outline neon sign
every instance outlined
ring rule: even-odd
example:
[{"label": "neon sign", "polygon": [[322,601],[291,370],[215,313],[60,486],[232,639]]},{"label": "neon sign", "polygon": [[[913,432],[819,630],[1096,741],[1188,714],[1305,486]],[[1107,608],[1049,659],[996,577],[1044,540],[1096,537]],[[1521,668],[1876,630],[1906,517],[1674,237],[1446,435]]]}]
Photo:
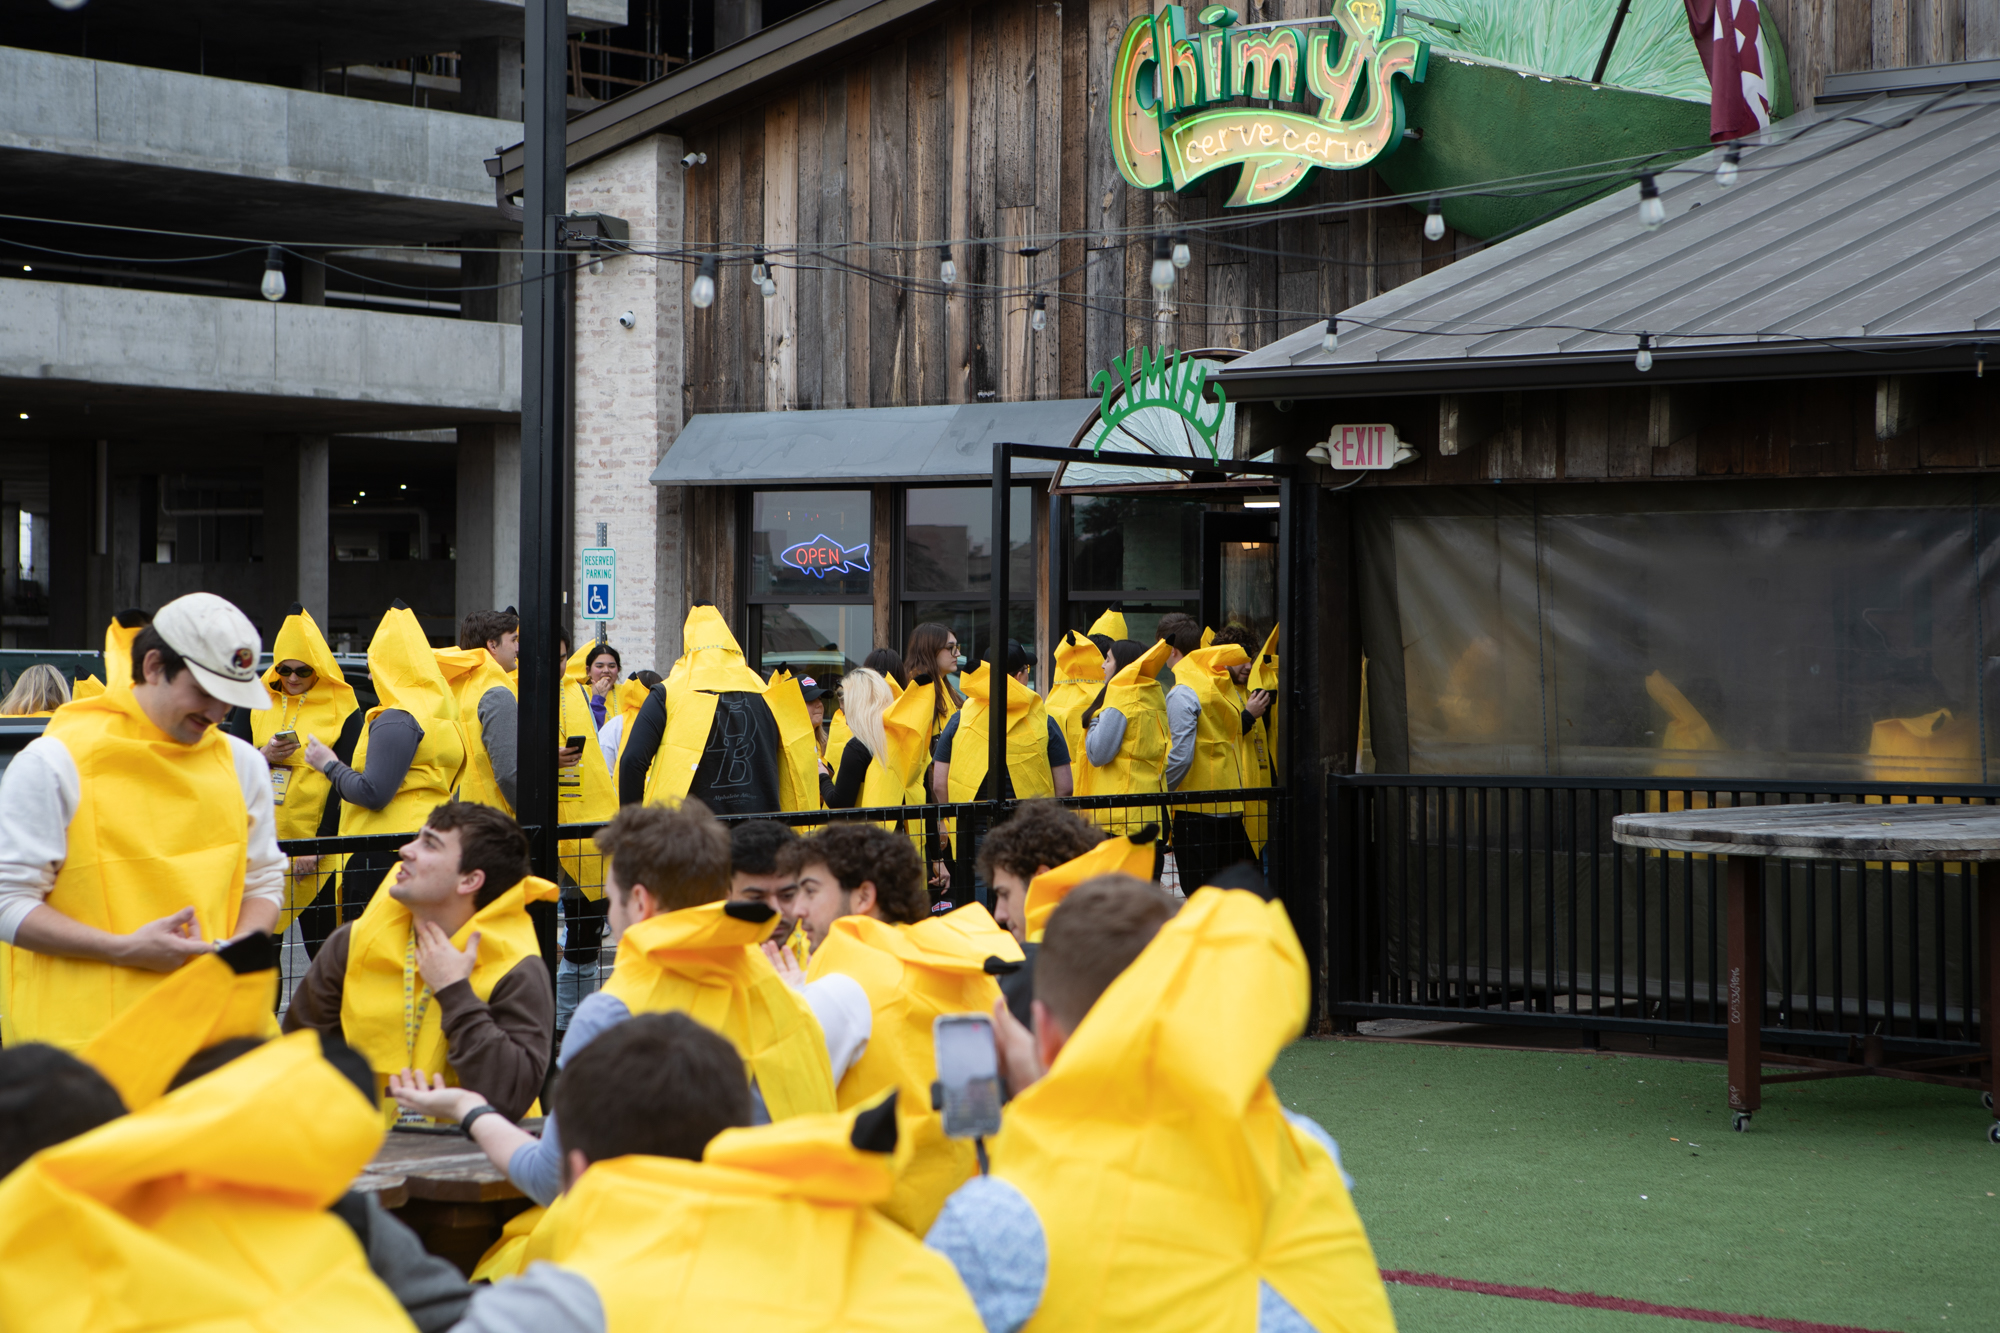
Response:
[{"label": "neon sign", "polygon": [[851,570],[870,571],[868,560],[869,545],[864,543],[849,549],[822,533],[811,540],[790,547],[780,553],[779,559],[786,564],[822,579],[829,572],[845,574]]},{"label": "neon sign", "polygon": [[[1213,31],[1189,38],[1185,8],[1169,3],[1155,16],[1135,18],[1126,28],[1115,60],[1109,123],[1114,158],[1124,178],[1137,188],[1183,190],[1201,178],[1230,166],[1242,167],[1228,207],[1274,203],[1301,185],[1313,169],[1355,170],[1394,150],[1401,141],[1404,112],[1395,78],[1423,82],[1429,44],[1396,34],[1395,0],[1334,0],[1330,17],[1305,24],[1261,24],[1233,30],[1239,16],[1225,5],[1209,5],[1197,17]],[[1250,106],[1210,107],[1242,97],[1298,102],[1302,84],[1319,102],[1317,115]]]},{"label": "neon sign", "polygon": [[[1212,460],[1219,459],[1217,444],[1227,404],[1226,393],[1220,385],[1207,384],[1208,365],[1173,349],[1133,349],[1114,359],[1110,370],[1097,372],[1090,387],[1100,392],[1099,427],[1094,436],[1093,457],[1100,452],[1111,431],[1141,410],[1161,407],[1183,418],[1205,444]],[[1207,397],[1204,390],[1212,388],[1214,397]],[[1114,401],[1114,391],[1124,390]]]}]

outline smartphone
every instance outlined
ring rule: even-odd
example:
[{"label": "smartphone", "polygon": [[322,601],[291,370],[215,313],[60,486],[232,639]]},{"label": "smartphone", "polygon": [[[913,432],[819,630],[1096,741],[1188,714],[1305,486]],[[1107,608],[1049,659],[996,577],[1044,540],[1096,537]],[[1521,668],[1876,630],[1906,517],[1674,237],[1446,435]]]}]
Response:
[{"label": "smartphone", "polygon": [[565,748],[578,749],[582,748],[585,742],[585,737],[581,735],[575,735],[567,738]]},{"label": "smartphone", "polygon": [[285,730],[273,734],[270,740],[280,743],[294,745],[298,744],[298,733],[294,730]]},{"label": "smartphone", "polygon": [[934,1019],[933,1032],[938,1099],[946,1135],[955,1138],[977,1138],[997,1134],[1001,1124],[1001,1093],[997,1055],[991,1019],[982,1013],[940,1015]]}]

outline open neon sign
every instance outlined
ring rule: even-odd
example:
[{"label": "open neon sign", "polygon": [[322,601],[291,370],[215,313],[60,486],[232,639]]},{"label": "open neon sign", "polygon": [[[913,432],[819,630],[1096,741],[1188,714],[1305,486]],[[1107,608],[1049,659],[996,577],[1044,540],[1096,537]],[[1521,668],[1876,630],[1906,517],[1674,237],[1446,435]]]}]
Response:
[{"label": "open neon sign", "polygon": [[829,572],[845,574],[851,570],[870,571],[868,560],[869,545],[864,543],[849,549],[822,533],[810,541],[797,544],[781,552],[779,558],[783,563],[822,579]]}]

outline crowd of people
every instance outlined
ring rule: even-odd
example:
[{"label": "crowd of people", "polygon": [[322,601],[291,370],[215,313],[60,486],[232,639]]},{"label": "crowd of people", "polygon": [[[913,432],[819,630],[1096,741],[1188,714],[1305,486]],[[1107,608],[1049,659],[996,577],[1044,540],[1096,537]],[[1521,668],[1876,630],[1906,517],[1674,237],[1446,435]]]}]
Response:
[{"label": "crowd of people", "polygon": [[[710,1327],[1391,1329],[1389,1307],[1332,1138],[1278,1103],[1267,1071],[1307,1015],[1308,971],[1295,934],[1259,868],[1262,812],[1240,799],[1072,811],[1053,798],[1266,786],[1277,644],[1167,616],[1148,647],[1111,619],[1062,640],[1046,700],[1025,651],[968,668],[948,627],[922,626],[903,655],[880,649],[838,685],[753,671],[713,607],[689,615],[683,655],[662,680],[593,642],[565,659],[558,818],[603,827],[560,848],[555,882],[535,874],[515,812],[520,621],[509,611],[468,616],[455,648],[433,649],[407,607],[392,607],[370,643],[366,709],[309,614],[294,607],[262,672],[258,631],[226,600],[197,593],[110,627],[103,680],[79,685],[0,781],[0,1327],[551,1330]],[[466,1276],[351,1184],[396,1125],[461,1131],[532,1202]],[[999,1128],[956,1128],[940,1111],[937,1023],[973,1014],[990,1027]],[[311,959],[289,996],[277,995],[278,941],[294,923]],[[287,857],[280,840],[390,834],[336,856]],[[561,966],[549,966],[548,914],[563,902]],[[895,814],[928,801],[960,807],[955,821]],[[1006,771],[989,773],[992,727],[1004,729]],[[756,815],[861,810],[794,825]]]}]

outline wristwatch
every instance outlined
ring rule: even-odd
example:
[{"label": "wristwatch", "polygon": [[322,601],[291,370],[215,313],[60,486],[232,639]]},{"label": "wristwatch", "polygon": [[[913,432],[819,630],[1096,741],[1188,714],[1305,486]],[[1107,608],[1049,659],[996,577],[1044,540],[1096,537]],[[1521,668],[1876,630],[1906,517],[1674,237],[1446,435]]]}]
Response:
[{"label": "wristwatch", "polygon": [[474,1124],[481,1116],[489,1114],[498,1114],[497,1108],[483,1103],[467,1111],[459,1122],[460,1130],[470,1136],[471,1129]]}]

